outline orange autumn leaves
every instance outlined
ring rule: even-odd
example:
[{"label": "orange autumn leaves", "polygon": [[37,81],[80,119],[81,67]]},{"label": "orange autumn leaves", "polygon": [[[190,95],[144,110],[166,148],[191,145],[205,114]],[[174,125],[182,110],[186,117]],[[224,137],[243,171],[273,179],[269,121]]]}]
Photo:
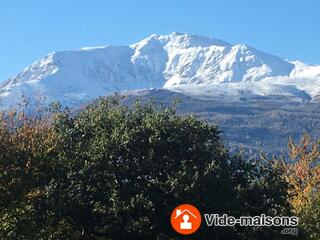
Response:
[{"label": "orange autumn leaves", "polygon": [[319,195],[320,185],[320,169],[319,160],[320,154],[319,141],[313,141],[309,135],[305,134],[301,139],[299,144],[295,144],[291,138],[288,145],[289,149],[289,154],[291,162],[286,164],[285,178],[292,187],[289,191],[290,201],[293,207],[294,211],[298,214],[302,211],[305,205],[309,204],[316,195]]},{"label": "orange autumn leaves", "polygon": [[290,162],[284,163],[283,161],[283,169],[284,177],[289,186],[288,191],[288,201],[291,206],[291,210],[293,214],[299,217],[299,225],[306,235],[305,239],[312,239],[316,240],[320,239],[320,163],[320,140],[313,140],[309,135],[305,134],[301,139],[299,143],[295,144],[291,138],[288,143]]}]

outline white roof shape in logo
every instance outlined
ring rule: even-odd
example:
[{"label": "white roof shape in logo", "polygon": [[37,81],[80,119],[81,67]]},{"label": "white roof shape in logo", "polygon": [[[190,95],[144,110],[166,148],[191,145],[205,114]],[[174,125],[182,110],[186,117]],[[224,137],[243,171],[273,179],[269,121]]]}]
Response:
[{"label": "white roof shape in logo", "polygon": [[198,218],[191,212],[187,209],[186,209],[182,211],[181,209],[177,209],[176,212],[176,214],[175,219],[179,217],[181,215],[186,212],[187,213],[194,217],[196,219]]}]

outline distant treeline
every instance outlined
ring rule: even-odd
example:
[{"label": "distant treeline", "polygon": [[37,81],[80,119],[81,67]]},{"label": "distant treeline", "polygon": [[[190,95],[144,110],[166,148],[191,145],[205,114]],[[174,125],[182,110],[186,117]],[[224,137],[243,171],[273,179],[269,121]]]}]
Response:
[{"label": "distant treeline", "polygon": [[261,215],[278,216],[299,216],[298,236],[280,234],[284,227],[206,227],[204,223],[198,232],[188,237],[188,239],[320,239],[320,167],[318,166],[320,153],[319,142],[313,140],[307,135],[303,136],[299,144],[289,140],[288,148],[290,159],[275,157],[269,160],[263,153],[259,159],[246,158],[239,153],[231,155],[223,143],[219,129],[215,126],[192,116],[178,116],[174,108],[157,106],[151,102],[146,104],[136,103],[130,107],[120,104],[118,99],[114,97],[100,100],[76,114],[72,114],[58,105],[53,106],[49,113],[37,112],[31,117],[20,111],[2,112],[0,127],[0,239],[11,240],[33,239],[37,240],[90,239],[182,239],[170,226],[170,213],[178,204],[187,203],[197,206],[200,212],[232,215],[236,217]]}]

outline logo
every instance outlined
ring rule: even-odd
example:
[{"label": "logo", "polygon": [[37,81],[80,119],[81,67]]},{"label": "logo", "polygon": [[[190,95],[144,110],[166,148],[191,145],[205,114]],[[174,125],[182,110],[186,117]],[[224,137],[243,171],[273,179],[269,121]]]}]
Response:
[{"label": "logo", "polygon": [[193,233],[197,231],[199,228],[201,224],[201,215],[198,209],[195,207],[189,204],[183,204],[176,207],[171,214],[171,224],[174,230],[179,233],[183,235],[188,235]]}]

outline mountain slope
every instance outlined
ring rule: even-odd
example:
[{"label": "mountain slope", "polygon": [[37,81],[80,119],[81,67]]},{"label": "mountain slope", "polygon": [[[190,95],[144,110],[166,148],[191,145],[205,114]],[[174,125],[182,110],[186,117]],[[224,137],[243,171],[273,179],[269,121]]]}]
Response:
[{"label": "mountain slope", "polygon": [[66,106],[75,106],[86,102],[99,96],[107,95],[117,91],[150,88],[163,88],[198,97],[228,97],[279,96],[305,100],[318,99],[320,94],[320,66],[308,65],[297,61],[292,62],[267,54],[245,45],[232,45],[223,41],[203,36],[174,33],[169,35],[153,35],[131,46],[108,46],[52,53],[38,60],[15,77],[8,80],[0,88],[0,105],[2,109],[17,105],[22,100],[18,97],[22,95],[32,101],[36,101],[37,96],[44,96],[48,102],[59,101]]},{"label": "mountain slope", "polygon": [[283,100],[281,101],[273,100],[269,97],[261,97],[260,99],[245,101],[234,100],[229,98],[221,99],[198,99],[174,92],[163,89],[152,89],[126,92],[123,102],[127,105],[133,104],[138,97],[143,102],[148,102],[151,96],[155,103],[161,104],[161,106],[170,106],[175,99],[179,99],[181,103],[177,105],[177,113],[180,115],[187,115],[191,113],[200,118],[217,125],[222,132],[223,138],[232,150],[239,148],[247,153],[257,154],[257,158],[262,151],[269,153],[272,159],[272,154],[278,154],[282,152],[286,157],[287,151],[288,138],[292,138],[297,143],[305,132],[309,134],[316,140],[320,135],[320,113],[319,102],[309,102],[289,101]]}]

